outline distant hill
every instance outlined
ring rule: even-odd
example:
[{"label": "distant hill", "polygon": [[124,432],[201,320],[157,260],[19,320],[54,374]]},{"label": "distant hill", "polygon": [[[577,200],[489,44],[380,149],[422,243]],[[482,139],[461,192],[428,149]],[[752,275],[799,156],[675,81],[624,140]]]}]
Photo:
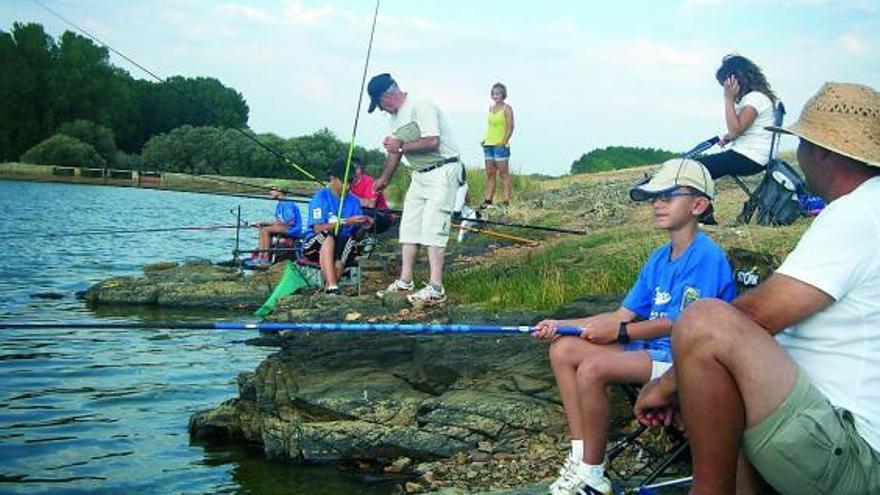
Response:
[{"label": "distant hill", "polygon": [[661,149],[621,146],[611,146],[605,148],[595,149],[583,155],[572,163],[570,171],[572,174],[591,173],[620,169],[658,163],[679,155],[675,153]]}]

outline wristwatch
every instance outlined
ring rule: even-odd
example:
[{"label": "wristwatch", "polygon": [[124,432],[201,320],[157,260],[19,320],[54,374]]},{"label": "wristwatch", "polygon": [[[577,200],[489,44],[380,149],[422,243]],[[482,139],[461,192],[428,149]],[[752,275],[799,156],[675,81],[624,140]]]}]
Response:
[{"label": "wristwatch", "polygon": [[627,326],[629,322],[620,322],[619,326],[618,337],[617,342],[621,344],[628,344],[631,340],[628,334],[627,330]]}]

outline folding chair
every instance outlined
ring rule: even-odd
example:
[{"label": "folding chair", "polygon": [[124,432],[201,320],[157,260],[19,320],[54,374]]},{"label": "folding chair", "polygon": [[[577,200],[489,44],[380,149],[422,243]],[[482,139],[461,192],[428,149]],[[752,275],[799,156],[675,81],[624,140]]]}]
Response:
[{"label": "folding chair", "polygon": [[[688,441],[681,431],[673,427],[663,428],[661,435],[665,436],[665,446],[661,445],[649,438],[644,438],[657,431],[641,424],[610,445],[606,451],[607,469],[615,482],[615,493],[622,494],[636,493],[641,494],[655,493],[657,489],[690,484],[691,476],[682,476],[682,466],[687,465],[689,470],[690,451]],[[639,386],[629,384],[621,387],[629,403],[634,406],[639,392]],[[621,466],[623,453],[629,454],[625,458],[638,460],[636,465]],[[665,479],[673,476],[678,476],[673,479]]]},{"label": "folding chair", "polygon": [[[732,175],[732,178],[743,191],[746,195],[747,199],[744,203],[741,211],[737,218],[737,224],[748,224],[750,221],[758,205],[759,199],[756,193],[758,189],[750,190],[739,176]],[[777,101],[774,111],[774,126],[778,127],[782,125],[786,111],[782,101]],[[779,144],[779,137],[777,133],[772,134],[768,163],[776,158]]]},{"label": "folding chair", "polygon": [[[361,290],[361,273],[358,259],[364,255],[368,256],[372,252],[375,242],[371,236],[367,236],[362,240],[357,242],[355,251],[343,268],[338,285],[352,285],[357,287],[357,291],[360,296]],[[323,287],[323,278],[319,261],[313,261],[306,257],[302,249],[302,243],[300,243],[300,248],[296,253],[295,267],[307,282],[310,288],[315,289]]]}]

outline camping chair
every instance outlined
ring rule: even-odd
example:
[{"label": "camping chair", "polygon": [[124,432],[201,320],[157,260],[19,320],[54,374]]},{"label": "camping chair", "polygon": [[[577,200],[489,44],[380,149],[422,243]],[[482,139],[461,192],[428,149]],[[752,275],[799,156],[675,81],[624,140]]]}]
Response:
[{"label": "camping chair", "polygon": [[[737,224],[748,224],[750,221],[758,205],[759,199],[757,194],[757,188],[750,190],[739,176],[732,175],[731,177],[743,191],[746,195],[747,199],[744,203],[741,211],[737,218]],[[779,127],[782,125],[786,111],[782,101],[777,101],[774,111],[774,126]],[[775,131],[772,135],[768,163],[776,158],[779,144],[779,136]]]},{"label": "camping chair", "polygon": [[[678,486],[690,484],[691,476],[682,476],[680,465],[689,464],[690,454],[688,441],[682,432],[674,427],[668,427],[661,430],[662,442],[652,441],[657,439],[645,437],[656,436],[657,429],[652,429],[639,423],[635,428],[610,445],[606,451],[607,467],[608,472],[615,481],[615,493],[622,494],[634,493],[647,494],[668,486]],[[640,389],[638,385],[627,384],[621,387],[631,405],[635,404]],[[626,458],[638,460],[635,465],[623,465],[621,456],[625,453],[629,454]],[[665,479],[675,475],[675,479]]]},{"label": "camping chair", "polygon": [[[368,256],[372,251],[375,244],[375,240],[370,234],[357,242],[354,251],[344,267],[338,282],[341,285],[352,285],[357,287],[357,291],[360,296],[361,290],[361,273],[358,261],[362,256]],[[298,251],[296,251],[296,258],[294,266],[308,283],[309,288],[316,289],[323,287],[323,278],[321,271],[320,263],[312,260],[305,256],[301,241],[300,246]]]}]

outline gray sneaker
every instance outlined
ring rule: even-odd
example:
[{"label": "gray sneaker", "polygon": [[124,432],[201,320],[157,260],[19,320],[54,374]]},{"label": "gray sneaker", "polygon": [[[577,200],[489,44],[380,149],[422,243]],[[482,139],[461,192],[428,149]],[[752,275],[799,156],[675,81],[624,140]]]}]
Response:
[{"label": "gray sneaker", "polygon": [[414,305],[434,306],[443,304],[446,300],[445,289],[442,288],[438,291],[432,284],[426,284],[423,288],[416,292],[407,296],[407,300]]},{"label": "gray sneaker", "polygon": [[413,290],[415,285],[413,281],[407,282],[397,279],[388,286],[386,290],[381,290],[376,293],[377,297],[381,298],[390,293],[395,293],[408,292]]}]

